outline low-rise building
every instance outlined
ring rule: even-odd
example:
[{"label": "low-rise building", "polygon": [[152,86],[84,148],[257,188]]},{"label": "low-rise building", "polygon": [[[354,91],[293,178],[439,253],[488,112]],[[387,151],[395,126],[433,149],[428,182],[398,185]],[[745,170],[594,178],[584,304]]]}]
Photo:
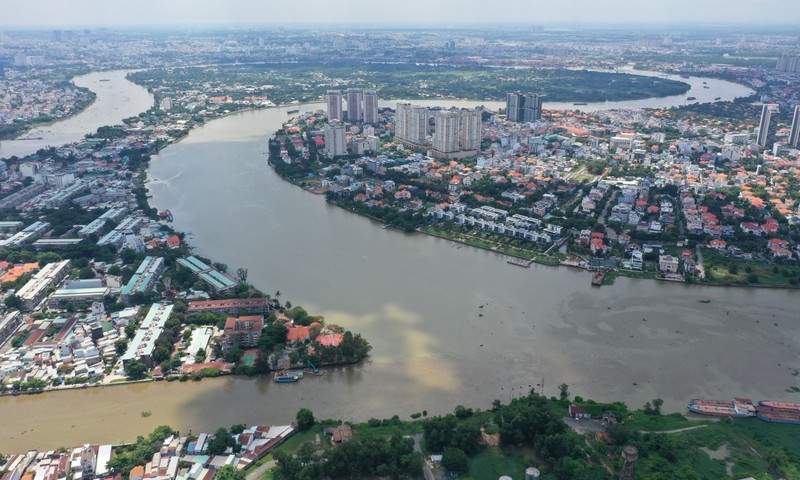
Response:
[{"label": "low-rise building", "polygon": [[190,302],[187,313],[191,316],[207,312],[231,315],[250,314],[264,314],[269,312],[271,308],[269,300],[265,297],[258,297],[254,298],[234,299],[198,301]]},{"label": "low-rise building", "polygon": [[222,338],[222,345],[223,349],[226,353],[232,348],[237,347],[252,347],[256,346],[264,327],[264,317],[260,315],[255,316],[229,317],[226,322]]},{"label": "low-rise building", "polygon": [[139,266],[134,274],[121,292],[120,298],[123,303],[129,303],[132,296],[138,293],[142,294],[154,288],[164,267],[164,259],[160,257],[147,256]]},{"label": "low-rise building", "polygon": [[22,302],[25,309],[32,310],[46,297],[48,288],[56,285],[68,275],[70,262],[68,259],[63,261],[47,264],[28,281],[16,294]]},{"label": "low-rise building", "polygon": [[159,303],[155,303],[151,307],[138,329],[126,352],[120,359],[124,365],[133,360],[137,360],[142,362],[149,367],[153,366],[152,354],[155,347],[155,342],[163,330],[164,326],[172,311],[174,305],[170,305]]},{"label": "low-rise building", "polygon": [[679,268],[679,259],[671,255],[659,255],[659,271],[663,273],[677,273]]}]

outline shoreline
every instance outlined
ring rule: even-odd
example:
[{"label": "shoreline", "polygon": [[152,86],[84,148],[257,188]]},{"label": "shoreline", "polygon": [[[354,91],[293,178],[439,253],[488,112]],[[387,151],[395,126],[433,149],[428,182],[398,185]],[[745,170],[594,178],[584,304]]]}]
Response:
[{"label": "shoreline", "polygon": [[[643,272],[631,271],[618,268],[610,271],[614,277],[623,277],[638,280],[651,280],[674,283],[681,283],[688,286],[698,286],[740,288],[754,288],[778,290],[800,290],[800,286],[786,285],[769,285],[704,282],[697,281],[687,282],[680,282],[659,277],[657,272],[641,271]],[[418,233],[490,252],[515,258],[545,266],[556,267],[578,268],[582,270],[593,271],[589,268],[582,268],[575,265],[562,264],[560,260],[554,263],[542,261],[539,254],[532,257],[525,257],[509,252],[485,247],[457,239],[422,230],[426,227],[419,227],[410,233],[400,229],[403,233],[409,234]],[[355,215],[368,219],[373,222],[383,224],[381,220],[375,217],[356,212],[335,202],[326,201],[326,203],[333,205]],[[291,184],[308,193],[318,196],[323,194],[306,189],[298,183],[279,174],[274,169],[272,163],[268,160],[268,164],[282,180]],[[603,283],[604,286],[612,285],[613,283]],[[389,225],[391,227],[397,229],[397,227]]]},{"label": "shoreline", "polygon": [[91,100],[79,109],[73,112],[69,115],[61,118],[55,118],[45,122],[33,123],[25,127],[25,129],[18,134],[12,137],[8,137],[0,136],[0,141],[22,141],[33,140],[35,139],[21,138],[28,134],[34,129],[48,126],[71,119],[84,112],[97,101],[97,93],[85,87],[77,87],[73,82],[74,78],[70,81],[77,89],[84,89],[92,94]]}]

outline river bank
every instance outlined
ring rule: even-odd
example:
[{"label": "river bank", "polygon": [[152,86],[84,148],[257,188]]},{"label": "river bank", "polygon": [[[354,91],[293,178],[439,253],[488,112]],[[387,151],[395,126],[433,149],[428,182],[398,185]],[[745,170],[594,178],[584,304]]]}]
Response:
[{"label": "river bank", "polygon": [[30,138],[30,132],[37,128],[44,128],[72,118],[82,113],[88,108],[94,104],[96,100],[96,94],[87,88],[79,87],[79,89],[84,90],[90,94],[88,101],[79,103],[76,109],[67,116],[62,118],[52,118],[47,121],[37,121],[33,120],[26,122],[26,125],[12,133],[0,134],[0,142],[9,140],[24,141],[41,140],[41,138]]},{"label": "river bank", "polygon": [[153,96],[144,88],[129,81],[125,78],[129,70],[117,70],[115,71],[100,71],[77,76],[71,80],[78,87],[86,88],[95,93],[95,101],[80,113],[67,119],[58,121],[48,125],[35,127],[27,132],[26,137],[42,137],[36,140],[27,140],[21,139],[0,141],[0,158],[7,158],[12,156],[23,157],[50,146],[57,147],[79,141],[87,134],[95,132],[99,127],[118,124],[125,118],[135,116],[153,106]]},{"label": "river bank", "polygon": [[193,233],[191,242],[196,251],[236,267],[248,265],[252,284],[280,288],[284,296],[324,315],[328,321],[361,331],[375,347],[372,355],[359,367],[335,367],[335,374],[289,385],[277,385],[268,378],[228,376],[196,382],[150,382],[111,389],[72,390],[43,395],[0,398],[0,450],[77,443],[128,441],[164,423],[180,429],[211,429],[236,423],[277,424],[291,418],[301,404],[323,417],[360,421],[427,410],[430,415],[446,413],[459,404],[488,409],[495,398],[506,400],[541,383],[546,395],[557,395],[557,384],[567,383],[574,394],[613,401],[624,397],[629,405],[640,405],[658,396],[665,399],[664,411],[682,411],[687,399],[699,396],[726,398],[738,395],[780,399],[797,380],[792,374],[800,332],[794,321],[794,292],[715,289],[621,279],[611,286],[592,290],[584,272],[532,264],[531,269],[511,268],[485,249],[453,248],[453,243],[425,235],[411,241],[391,229],[375,228],[373,222],[305,195],[264,166],[267,136],[286,121],[288,106],[232,114],[192,130],[189,135],[165,148],[150,161],[147,184],[152,205],[175,213],[174,229]]}]

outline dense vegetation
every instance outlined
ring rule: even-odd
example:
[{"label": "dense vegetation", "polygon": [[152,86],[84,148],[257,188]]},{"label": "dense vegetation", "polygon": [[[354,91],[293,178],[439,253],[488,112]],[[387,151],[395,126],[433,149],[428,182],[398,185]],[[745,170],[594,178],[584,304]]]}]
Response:
[{"label": "dense vegetation", "polygon": [[376,436],[357,438],[336,448],[324,449],[320,455],[310,442],[303,444],[295,456],[280,450],[274,453],[274,457],[279,466],[279,478],[286,480],[363,478],[373,476],[396,478],[416,477],[422,468],[422,459],[420,454],[413,452],[414,440],[396,434],[387,438]]},{"label": "dense vegetation", "polygon": [[108,463],[108,468],[121,474],[123,478],[127,479],[131,469],[138,465],[144,465],[151,460],[153,453],[158,450],[164,440],[175,433],[169,426],[160,426],[147,437],[139,436],[134,443],[123,445],[116,447],[111,458]]},{"label": "dense vegetation", "polygon": [[[413,64],[366,64],[358,62],[323,64],[290,64],[227,65],[208,68],[191,67],[176,69],[154,69],[131,74],[130,79],[151,88],[167,86],[180,90],[190,89],[201,83],[222,88],[234,77],[240,84],[257,86],[266,85],[275,86],[257,93],[268,95],[275,103],[286,103],[293,100],[305,101],[316,100],[334,83],[378,90],[380,97],[386,99],[434,98],[439,97],[490,100],[503,100],[509,91],[531,91],[545,94],[548,101],[574,101],[590,102],[626,100],[682,94],[689,90],[688,84],[660,78],[608,72],[560,69],[527,69],[493,68],[478,66],[442,66]],[[230,95],[236,100],[244,96],[244,92],[231,89]],[[317,78],[317,82],[307,82],[310,76]]]}]

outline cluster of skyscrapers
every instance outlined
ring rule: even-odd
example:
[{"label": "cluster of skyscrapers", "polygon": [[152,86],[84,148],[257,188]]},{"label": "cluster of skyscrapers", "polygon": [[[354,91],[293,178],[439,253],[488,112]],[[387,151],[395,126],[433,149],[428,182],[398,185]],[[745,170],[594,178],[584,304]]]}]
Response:
[{"label": "cluster of skyscrapers", "polygon": [[[780,117],[780,110],[778,104],[763,104],[756,143],[760,146],[769,148],[773,147]],[[792,148],[800,148],[800,105],[796,105],[793,110],[792,121],[788,141],[788,145]]]},{"label": "cluster of skyscrapers", "polygon": [[[481,112],[477,110],[461,109],[439,110],[431,110],[427,108],[406,103],[399,103],[396,110],[395,127],[395,139],[410,146],[421,147],[430,145],[434,151],[434,155],[448,157],[462,157],[477,154],[480,148],[481,134]],[[434,130],[430,144],[427,139],[428,127],[430,118],[434,118]]]},{"label": "cluster of skyscrapers", "polygon": [[524,94],[519,92],[507,93],[506,110],[506,116],[507,120],[515,122],[533,122],[541,119],[542,109],[542,104],[543,96],[537,94],[529,93]]},{"label": "cluster of skyscrapers", "polygon": [[[373,90],[364,90],[351,88],[346,90],[347,114],[347,120],[351,122],[361,122],[369,124],[376,124],[378,121],[378,102],[377,93]],[[328,90],[326,96],[328,117],[329,121],[344,121],[343,108],[343,94],[341,90]]]}]

